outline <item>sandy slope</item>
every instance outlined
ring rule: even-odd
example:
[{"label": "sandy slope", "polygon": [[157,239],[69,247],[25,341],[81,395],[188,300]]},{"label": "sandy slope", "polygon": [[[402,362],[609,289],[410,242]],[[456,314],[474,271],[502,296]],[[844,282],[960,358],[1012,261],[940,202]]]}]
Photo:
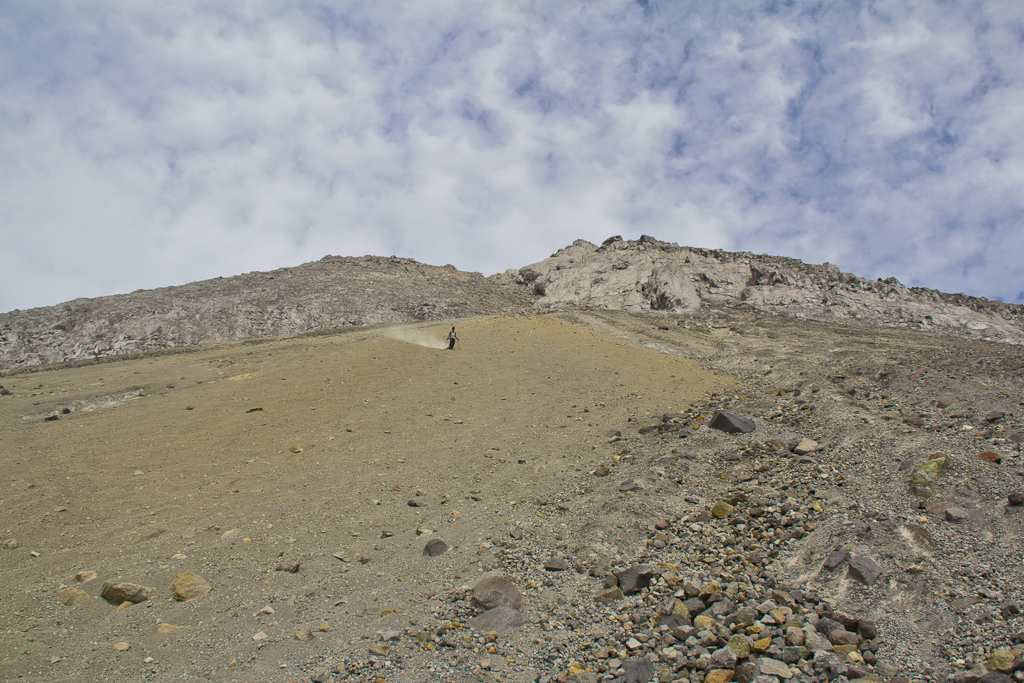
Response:
[{"label": "sandy slope", "polygon": [[[457,351],[440,350],[448,325],[361,330],[338,335],[220,346],[180,354],[8,376],[1,380],[15,395],[0,398],[0,462],[4,483],[0,500],[0,539],[16,539],[17,549],[0,549],[3,584],[0,590],[0,678],[7,680],[290,680],[315,657],[326,663],[352,640],[384,627],[406,627],[429,618],[429,596],[487,569],[487,539],[516,523],[524,499],[559,495],[586,471],[609,457],[606,432],[683,407],[732,382],[680,357],[636,346],[550,316],[460,320]],[[98,597],[102,582],[117,578],[152,588],[153,600],[119,611]],[[211,595],[186,604],[171,601],[167,586],[177,572],[187,567],[214,586]],[[80,585],[93,599],[73,607],[63,606],[59,594],[81,570],[96,571],[97,579]],[[426,559],[416,529],[427,529],[453,546],[442,558]],[[159,622],[188,627],[169,635],[156,633]],[[302,564],[297,575],[274,570],[285,561]],[[318,634],[310,643],[293,638],[300,627]],[[269,636],[261,645],[251,638],[260,630]],[[534,533],[558,534],[555,523]],[[274,615],[255,614],[270,603]],[[128,651],[114,651],[117,642],[129,643]]]}]

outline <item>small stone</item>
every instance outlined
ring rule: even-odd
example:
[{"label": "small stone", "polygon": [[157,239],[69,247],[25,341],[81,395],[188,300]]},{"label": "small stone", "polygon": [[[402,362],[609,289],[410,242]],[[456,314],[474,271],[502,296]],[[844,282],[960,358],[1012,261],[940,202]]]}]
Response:
[{"label": "small stone", "polygon": [[1014,671],[1014,664],[1017,654],[1008,648],[998,648],[991,653],[985,665],[988,671],[1009,674]]},{"label": "small stone", "polygon": [[1014,683],[1014,679],[1009,675],[997,672],[989,672],[979,678],[976,683]]},{"label": "small stone", "polygon": [[189,627],[185,626],[179,626],[166,623],[159,623],[156,629],[157,633],[162,635],[166,635],[180,631]]},{"label": "small stone", "polygon": [[865,640],[874,640],[878,635],[877,625],[875,621],[866,619],[861,619],[858,624],[857,631],[860,636]]},{"label": "small stone", "polygon": [[292,445],[289,450],[293,453],[299,453],[303,452],[303,450],[300,446],[296,445]]},{"label": "small stone", "polygon": [[1024,505],[1024,492],[1020,491],[1015,491],[1008,494],[1007,499],[1007,504],[1011,506],[1019,506]]},{"label": "small stone", "polygon": [[121,641],[113,644],[113,650],[115,651],[122,652],[130,649],[130,645],[126,642]]},{"label": "small stone", "polygon": [[991,451],[984,451],[978,454],[979,459],[990,463],[997,464],[1001,464],[1001,455],[995,452]]},{"label": "small stone", "polygon": [[775,676],[779,678],[788,679],[793,677],[793,673],[785,663],[768,657],[760,657],[757,662],[761,675]]},{"label": "small stone", "polygon": [[903,414],[902,419],[903,423],[915,427],[923,427],[925,423],[924,419],[920,415],[912,414]]},{"label": "small stone", "polygon": [[849,559],[850,555],[849,551],[842,547],[837,547],[827,555],[822,565],[825,570],[834,570]]},{"label": "small stone", "polygon": [[961,508],[955,506],[951,506],[945,510],[944,518],[948,523],[958,524],[968,519],[967,513]]},{"label": "small stone", "polygon": [[624,598],[623,594],[618,586],[613,586],[603,591],[595,597],[595,602],[603,604],[609,604]]},{"label": "small stone", "polygon": [[735,673],[733,669],[713,669],[708,671],[704,678],[704,683],[726,683],[733,681]]},{"label": "small stone", "polygon": [[505,576],[492,576],[483,578],[473,587],[473,599],[487,610],[501,605],[517,610],[521,608],[522,597],[520,592],[512,581]]},{"label": "small stone", "polygon": [[435,557],[441,555],[447,551],[449,547],[444,541],[438,538],[433,538],[425,546],[423,552],[423,556]]},{"label": "small stone", "polygon": [[187,569],[178,573],[170,583],[169,589],[173,598],[177,601],[182,602],[200,598],[208,594],[212,589],[211,585],[205,581],[202,577]]},{"label": "small stone", "polygon": [[828,635],[829,642],[835,645],[858,645],[861,639],[859,635],[840,628],[830,631]]},{"label": "small stone", "polygon": [[626,683],[648,683],[656,673],[653,663],[645,658],[634,658],[624,661],[621,666],[625,672]]},{"label": "small stone", "polygon": [[374,643],[369,646],[369,652],[374,655],[381,656],[387,656],[390,652],[391,648],[385,644]]},{"label": "small stone", "polygon": [[563,571],[569,569],[569,563],[563,558],[553,556],[544,562],[544,569],[548,571]]},{"label": "small stone", "polygon": [[125,582],[112,581],[114,582],[105,582],[101,592],[101,596],[110,603],[116,605],[120,605],[127,602],[136,604],[146,601],[150,599],[147,589],[141,586]]},{"label": "small stone", "polygon": [[729,638],[727,645],[735,654],[738,659],[745,659],[749,657],[751,652],[751,641],[749,637],[741,634],[735,634]]},{"label": "small stone", "polygon": [[632,595],[638,593],[650,584],[653,573],[648,564],[637,564],[615,574],[618,580],[618,586],[623,595]]},{"label": "small stone", "polygon": [[594,470],[594,475],[598,477],[604,477],[609,475],[612,471],[610,467],[606,466],[600,466]]},{"label": "small stone", "polygon": [[301,566],[299,562],[292,562],[290,563],[280,563],[276,566],[275,571],[281,571],[291,573],[298,573]]},{"label": "small stone", "polygon": [[870,558],[862,556],[851,556],[848,561],[850,575],[857,580],[866,585],[870,585],[883,574],[883,570]]},{"label": "small stone", "polygon": [[268,635],[262,631],[260,631],[252,636],[252,640],[259,642],[264,641],[268,639]]},{"label": "small stone", "polygon": [[707,427],[729,433],[749,433],[755,431],[756,427],[755,423],[750,419],[740,416],[719,411],[716,411],[709,422]]},{"label": "small stone", "polygon": [[78,571],[75,576],[75,581],[79,583],[86,583],[96,579],[98,574],[94,571]]},{"label": "small stone", "polygon": [[699,631],[709,630],[715,625],[715,621],[713,618],[703,614],[701,614],[694,618],[693,623],[694,628]]},{"label": "small stone", "polygon": [[294,635],[296,639],[300,641],[305,642],[311,641],[315,637],[311,630],[307,628],[303,628],[296,631]]},{"label": "small stone", "polygon": [[815,452],[819,449],[819,443],[811,439],[804,439],[794,447],[792,452],[798,455],[804,455]]},{"label": "small stone", "polygon": [[724,500],[720,500],[711,508],[711,515],[716,519],[723,519],[732,515],[735,510],[734,506]]}]

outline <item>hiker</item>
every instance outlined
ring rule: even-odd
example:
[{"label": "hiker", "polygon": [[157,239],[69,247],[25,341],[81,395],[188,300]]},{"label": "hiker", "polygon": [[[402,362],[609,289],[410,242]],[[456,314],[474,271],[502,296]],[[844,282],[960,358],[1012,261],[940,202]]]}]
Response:
[{"label": "hiker", "polygon": [[449,346],[448,347],[449,350],[453,350],[455,346],[456,342],[458,338],[454,326],[453,326],[451,331],[448,335]]}]

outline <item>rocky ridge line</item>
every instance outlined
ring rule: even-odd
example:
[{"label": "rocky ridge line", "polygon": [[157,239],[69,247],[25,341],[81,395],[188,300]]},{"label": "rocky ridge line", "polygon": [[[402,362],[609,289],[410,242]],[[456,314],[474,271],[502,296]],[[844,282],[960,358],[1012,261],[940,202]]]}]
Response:
[{"label": "rocky ridge line", "polygon": [[544,312],[578,307],[626,311],[633,313],[658,312],[676,313],[693,312],[709,306],[731,306],[800,318],[862,323],[877,326],[930,331],[945,335],[1018,344],[1024,343],[1024,306],[923,288],[908,288],[892,277],[873,281],[843,272],[833,264],[812,265],[792,258],[686,247],[644,236],[635,242],[613,237],[596,246],[581,239],[545,260],[515,271],[506,271],[503,276],[531,289],[540,297],[533,308]]},{"label": "rocky ridge line", "polygon": [[930,331],[945,335],[1017,344],[1024,343],[1024,306],[921,288],[907,288],[893,278],[875,281],[844,273],[832,264],[812,265],[791,258],[685,247],[644,236],[634,242],[611,237],[599,247],[580,239],[541,262],[488,277],[445,267],[428,266],[406,258],[328,256],[300,266],[112,296],[75,300],[60,305],[0,314],[0,369],[127,355],[194,345],[317,332],[357,326],[449,319],[480,315],[584,309],[622,310],[634,313],[689,313],[721,307],[764,312],[796,318]]}]

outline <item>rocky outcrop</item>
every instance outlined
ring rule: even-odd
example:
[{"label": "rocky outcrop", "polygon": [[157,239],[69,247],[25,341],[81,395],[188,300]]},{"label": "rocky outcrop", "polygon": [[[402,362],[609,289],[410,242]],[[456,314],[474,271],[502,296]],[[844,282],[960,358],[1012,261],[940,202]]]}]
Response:
[{"label": "rocky outcrop", "polygon": [[76,300],[56,306],[0,314],[0,369],[164,350],[205,343],[274,337],[374,324],[392,324],[534,310],[546,312],[577,308],[684,314],[718,307],[746,309],[798,318],[933,331],[940,334],[1019,344],[1024,342],[1024,306],[903,285],[894,279],[871,280],[844,273],[832,264],[812,265],[790,258],[684,247],[645,236],[633,242],[614,237],[597,246],[580,239],[540,263],[488,277],[402,258],[326,256],[319,261],[298,266],[121,295]]},{"label": "rocky outcrop", "polygon": [[451,266],[435,267],[404,258],[326,256],[319,261],[268,272],[256,272],[184,285],[91,299],[79,299],[55,306],[0,314],[0,369],[121,355],[182,347],[196,344],[264,338],[368,325],[455,318],[478,314],[498,314],[529,305],[531,298],[521,293],[512,293],[476,273],[461,272]]},{"label": "rocky outcrop", "polygon": [[833,264],[812,265],[790,258],[684,247],[645,236],[634,242],[614,237],[597,246],[580,239],[543,261],[502,275],[538,296],[533,309],[543,312],[577,307],[635,312],[692,312],[708,306],[738,306],[797,318],[859,321],[870,325],[934,331],[941,334],[1019,344],[1024,342],[1024,306],[921,288],[908,288],[893,278],[873,281],[843,272]]}]

